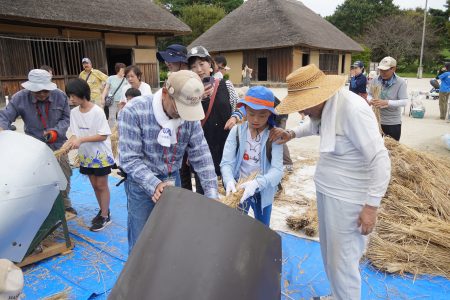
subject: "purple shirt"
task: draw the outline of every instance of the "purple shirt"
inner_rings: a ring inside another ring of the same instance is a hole
[[[64,92],[58,89],[50,91],[48,103],[37,100],[29,90],[23,89],[12,96],[12,98],[6,108],[0,111],[0,127],[4,129],[9,129],[10,124],[16,120],[19,115],[24,121],[25,133],[41,141],[45,142],[43,135],[44,131],[55,130],[58,135],[56,142],[47,145],[53,150],[59,149],[67,139],[66,136],[70,121],[70,110],[67,97]]]

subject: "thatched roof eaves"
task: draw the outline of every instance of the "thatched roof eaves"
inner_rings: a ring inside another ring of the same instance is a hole
[[[120,0],[40,0],[2,0],[0,3],[0,20],[5,20],[11,22],[22,22],[32,24],[39,24],[51,26],[61,26],[75,28],[117,32],[138,33],[152,33],[164,35],[185,34],[189,34],[191,31],[189,27],[166,10],[153,3],[151,0],[134,0],[130,1]]]
[[[213,26],[193,42],[190,46],[202,45],[212,52],[219,52],[254,49],[265,49],[296,46],[318,49],[337,50],[349,52],[358,52],[363,51],[360,45],[330,23],[308,8],[301,1],[291,0],[248,0]]]

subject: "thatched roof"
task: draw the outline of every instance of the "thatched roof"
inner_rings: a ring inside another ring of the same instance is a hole
[[[360,45],[346,35],[330,23],[308,8],[301,1],[291,0],[248,0],[217,23],[193,42],[189,46],[196,46],[201,45],[213,52],[252,49],[273,48],[295,46],[302,46],[310,48],[338,50],[353,52],[358,52],[363,50]]]
[[[68,27],[72,28],[134,33],[151,33],[164,35],[183,34],[187,34],[191,32],[189,27],[166,10],[153,3],[151,0],[0,0],[0,20],[33,24]]]

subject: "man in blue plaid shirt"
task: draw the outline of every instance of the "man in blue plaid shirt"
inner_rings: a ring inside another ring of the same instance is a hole
[[[119,137],[120,165],[127,174],[125,185],[128,203],[128,234],[129,250],[130,253],[151,213],[155,204],[159,199],[165,187],[169,185],[180,186],[179,170],[185,151],[187,151],[190,163],[198,174],[206,196],[213,199],[218,199],[217,186],[217,180],[211,155],[199,121],[205,117],[201,102],[204,91],[204,87],[198,75],[190,71],[182,70],[171,74],[164,87],[152,96],[143,96],[135,98],[125,106],[119,117]]]

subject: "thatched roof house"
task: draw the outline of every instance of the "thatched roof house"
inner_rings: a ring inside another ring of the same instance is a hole
[[[79,0],[75,1],[63,0],[42,0],[38,1],[34,0],[2,0],[0,3],[0,19],[4,21],[21,22],[27,22],[31,24],[70,27],[80,29],[96,30],[133,33],[159,34],[163,35],[184,34],[190,33],[190,28],[172,15],[166,10],[160,7],[149,0],[135,0],[131,1],[121,0]]]
[[[240,82],[240,70],[243,62],[247,63],[254,71],[254,79],[262,81],[284,81],[286,75],[296,68],[311,63],[315,63],[328,73],[339,74],[348,73],[351,61],[351,53],[363,51],[361,46],[327,21],[298,1],[294,0],[249,0],[213,26],[189,46],[203,45],[212,53],[220,53],[226,56],[232,68],[231,75],[233,82]]]
[[[144,73],[144,80],[154,87],[159,83],[158,66],[156,55],[156,37],[187,34],[191,32],[189,27],[166,10],[155,4],[150,0],[76,0],[39,0],[1,0],[0,5],[0,82],[1,86],[0,95],[11,95],[19,89],[20,82],[26,79],[28,71],[43,64],[50,65],[55,71],[54,79],[61,88],[66,80],[77,75],[81,70],[81,57],[90,57],[95,67],[106,69],[112,74],[114,73],[114,63],[120,62],[139,65]]]

